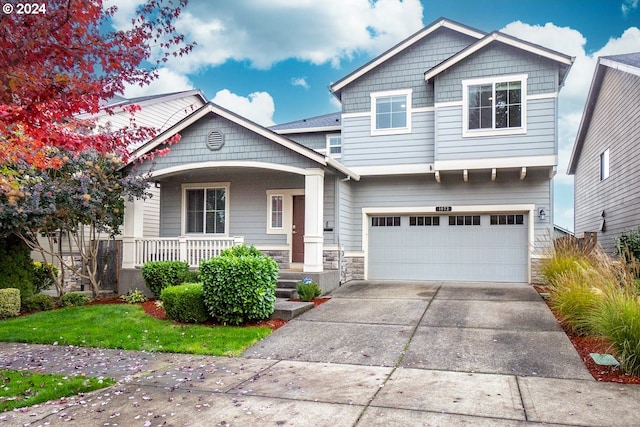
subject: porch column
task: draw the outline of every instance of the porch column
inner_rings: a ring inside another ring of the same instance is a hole
[[[323,211],[324,189],[324,171],[320,169],[307,169],[305,177],[305,223],[304,246],[304,259],[303,272],[323,272]]]
[[[144,209],[144,200],[135,199],[133,202],[125,201],[124,221],[122,231],[122,248],[123,254],[122,269],[131,269],[135,268],[136,257],[135,256],[135,239],[144,237],[143,227]]]

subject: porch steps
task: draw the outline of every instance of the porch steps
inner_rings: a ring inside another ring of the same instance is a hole
[[[297,283],[300,281],[296,279],[285,279],[279,278],[276,289],[276,297],[278,298],[293,299],[297,298]]]
[[[314,303],[310,302],[291,301],[287,299],[283,298],[277,298],[275,304],[275,308],[274,312],[270,317],[276,319],[291,320],[300,315],[314,307]]]

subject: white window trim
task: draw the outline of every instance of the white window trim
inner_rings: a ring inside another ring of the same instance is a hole
[[[181,233],[183,236],[187,235],[194,236],[221,236],[229,237],[229,223],[230,201],[230,182],[210,182],[208,183],[194,183],[182,184],[181,189],[182,194],[181,219]],[[225,233],[208,233],[204,232],[200,233],[187,233],[186,228],[186,210],[187,212],[186,190],[191,189],[213,189],[216,188],[225,188]]]
[[[342,146],[342,135],[339,133],[334,133],[332,134],[327,134],[326,137],[326,150],[325,152],[327,156],[331,157],[336,159],[341,158],[343,144]],[[332,154],[331,151],[331,147],[330,142],[331,138],[337,138],[335,137],[339,137],[341,142],[340,143],[340,153],[336,154]]]
[[[305,193],[304,189],[272,189],[266,191],[267,200],[266,229],[266,234],[283,234],[287,235],[287,244],[291,241],[293,218],[293,197],[296,196],[304,195]],[[276,196],[278,195],[283,196],[283,216],[282,227],[274,228],[271,223],[271,200],[272,196]]]
[[[462,121],[463,137],[473,137],[496,136],[526,134],[527,130],[527,86],[528,74],[517,74],[519,75],[496,76],[496,77],[471,79],[462,81]],[[500,83],[512,81],[521,81],[521,86],[522,90],[521,97],[522,102],[521,117],[521,127],[493,129],[474,129],[470,130],[468,127],[468,90],[469,86],[483,85]]]
[[[387,135],[406,134],[411,133],[412,113],[412,89],[403,89],[401,90],[393,90],[389,91],[373,92],[370,94],[371,102],[371,135],[374,136]],[[402,95],[406,96],[406,126],[401,128],[377,129],[376,126],[376,102],[377,98],[396,96],[402,96]]]
[[[610,149],[608,148],[602,152],[599,157],[599,173],[600,181],[606,180],[610,175]]]

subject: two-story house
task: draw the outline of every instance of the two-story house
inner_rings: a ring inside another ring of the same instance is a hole
[[[552,179],[556,171],[558,146],[557,97],[572,63],[572,57],[496,32],[487,33],[441,18],[332,85],[330,90],[343,103],[341,112],[279,125],[268,130],[210,102],[134,153],[141,156],[159,146],[178,131],[183,137],[167,156],[138,166],[143,171],[150,170],[161,191],[160,240],[145,239],[137,203],[129,204],[126,218],[125,269],[132,269],[147,260],[173,253],[195,265],[215,244],[229,245],[239,241],[250,243],[274,257],[283,268],[299,266],[303,271],[333,273],[337,280],[368,279],[517,282],[530,282],[535,275],[536,262],[552,235]]]
[[[574,225],[577,236],[587,232],[596,232],[602,248],[613,256],[616,252],[615,238],[624,232],[635,230],[640,226],[640,189],[638,185],[640,172],[640,70],[640,52],[602,57],[598,60],[567,172],[575,176],[574,197]]]

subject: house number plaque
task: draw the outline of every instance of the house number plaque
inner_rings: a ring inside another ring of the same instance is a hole
[[[436,213],[437,212],[450,212],[452,211],[452,207],[450,206],[439,206],[435,208]]]

